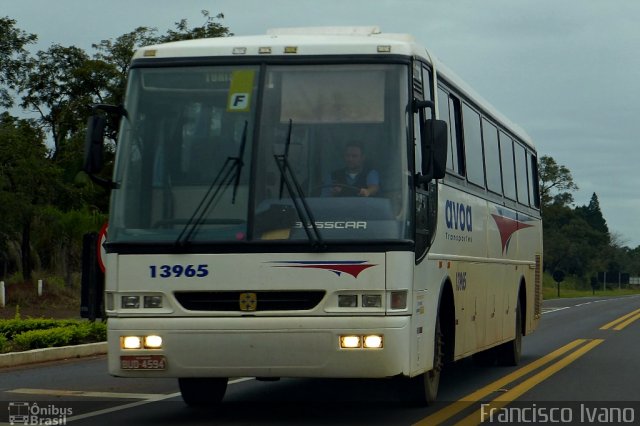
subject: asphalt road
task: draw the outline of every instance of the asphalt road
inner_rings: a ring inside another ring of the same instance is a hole
[[[17,425],[21,414],[42,424],[112,425],[236,425],[271,424],[348,425],[479,424],[483,418],[490,424],[514,423],[518,420],[541,423],[554,421],[567,424],[636,423],[640,420],[640,295],[612,299],[588,298],[545,301],[543,318],[537,331],[524,339],[522,360],[518,367],[479,367],[471,360],[460,361],[447,370],[442,378],[438,404],[430,407],[411,407],[401,403],[397,395],[401,387],[395,380],[325,380],[285,379],[275,382],[260,382],[249,378],[231,381],[222,407],[196,410],[186,407],[180,399],[176,381],[164,379],[145,380],[113,378],[107,374],[105,357],[100,357],[0,370],[0,422],[8,424],[10,414]]]

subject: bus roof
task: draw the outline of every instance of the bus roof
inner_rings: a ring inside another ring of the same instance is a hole
[[[416,49],[415,40],[408,34],[382,34],[377,27],[311,27],[309,28],[281,28],[268,30],[266,35],[221,37],[174,42],[141,48],[134,54],[134,59],[149,57],[179,57],[261,55],[329,55],[352,54],[392,54],[412,56]],[[295,51],[284,49],[296,47]]]
[[[417,43],[410,34],[382,33],[377,26],[361,26],[359,27],[310,27],[269,29],[266,35],[236,36],[179,41],[140,48],[134,55],[133,60],[169,58],[225,57],[243,57],[349,55],[398,55],[410,57],[419,57],[434,67],[438,76],[454,87],[464,97],[482,109],[530,147],[534,149],[532,140],[523,129],[510,121],[452,71],[431,54],[427,49]]]

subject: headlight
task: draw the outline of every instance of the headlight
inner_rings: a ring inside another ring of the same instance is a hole
[[[149,335],[144,338],[144,347],[148,349],[158,349],[162,348],[162,337],[157,335]]]
[[[121,299],[121,307],[124,309],[135,309],[140,308],[140,296],[122,296]]]
[[[382,296],[378,294],[363,294],[362,297],[362,306],[366,308],[378,308],[382,307]]]
[[[124,336],[121,341],[122,347],[124,349],[141,349],[142,347],[142,340],[140,337],[136,336]]]
[[[143,301],[144,299],[144,308],[162,308],[163,306],[163,300],[162,296],[158,295],[155,295],[151,296],[144,296]]]
[[[133,349],[162,349],[163,341],[162,337],[158,335],[150,335],[146,336],[121,336],[121,348],[126,350]]]
[[[349,336],[340,336],[340,344],[341,348],[345,348],[349,349],[354,348],[360,348],[361,344],[361,337],[359,336],[351,335]]]
[[[121,295],[120,297],[121,303],[120,307],[123,309],[137,309],[144,308],[159,309],[163,308],[164,302],[163,296],[159,294],[155,295],[134,295],[128,294],[126,295]]]
[[[338,295],[338,306],[342,308],[358,307],[358,296],[354,294],[346,294],[344,295]]]
[[[339,336],[339,343],[341,349],[379,349],[383,348],[383,335],[379,334],[373,334],[371,335],[343,335]]]
[[[364,336],[364,341],[363,347],[366,348],[382,348],[383,346],[383,339],[381,335],[366,335],[368,336]]]

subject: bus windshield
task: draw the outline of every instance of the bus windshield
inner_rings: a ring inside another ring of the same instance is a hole
[[[273,241],[306,241],[312,224],[305,216],[311,217],[318,232],[326,242],[345,242],[357,240],[394,240],[410,238],[408,140],[408,68],[402,64],[314,65],[147,67],[132,68],[126,103],[127,114],[121,129],[114,178],[118,188],[113,191],[109,230],[109,242],[172,243],[201,243]],[[303,207],[296,206],[295,200],[305,201]],[[285,164],[290,173],[282,173]]]

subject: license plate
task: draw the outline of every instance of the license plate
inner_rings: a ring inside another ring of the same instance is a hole
[[[162,355],[130,355],[126,356],[120,356],[121,369],[126,370],[164,370],[166,367],[166,358]]]

